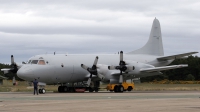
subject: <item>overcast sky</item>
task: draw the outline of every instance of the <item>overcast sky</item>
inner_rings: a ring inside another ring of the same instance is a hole
[[[129,0],[27,0],[0,0],[0,63],[10,63],[10,55],[14,55],[16,63],[17,62],[27,61],[31,56],[38,54],[52,53],[56,50],[56,53],[81,54],[93,54],[98,53],[102,54],[107,53],[111,54],[116,53],[121,50],[128,52],[135,50],[143,46],[148,40],[153,21],[155,17],[160,21],[162,35],[165,55],[170,55],[195,51],[200,52],[200,0]],[[197,55],[200,56],[199,52]]]

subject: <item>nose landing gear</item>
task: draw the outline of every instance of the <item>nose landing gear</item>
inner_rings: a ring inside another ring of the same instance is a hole
[[[41,89],[39,89],[39,93],[41,94],[45,94],[46,92],[47,91],[43,88]]]

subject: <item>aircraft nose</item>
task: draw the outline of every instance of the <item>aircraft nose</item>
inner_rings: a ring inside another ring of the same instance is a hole
[[[17,73],[17,76],[22,79],[27,80],[29,80],[32,76],[33,78],[33,74],[34,75],[32,70],[31,69],[22,67],[22,68],[19,69]]]

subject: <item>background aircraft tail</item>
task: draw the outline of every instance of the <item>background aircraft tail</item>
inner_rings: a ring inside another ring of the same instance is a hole
[[[153,24],[151,30],[151,31],[148,42],[141,48],[137,50],[127,53],[128,54],[144,54],[153,55],[160,56],[164,56],[163,45],[162,40],[161,29],[160,24],[158,20],[158,19],[155,18],[153,22]]]

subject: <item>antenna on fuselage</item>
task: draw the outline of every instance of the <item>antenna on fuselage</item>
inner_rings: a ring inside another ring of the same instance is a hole
[[[55,56],[55,51],[54,54]]]

